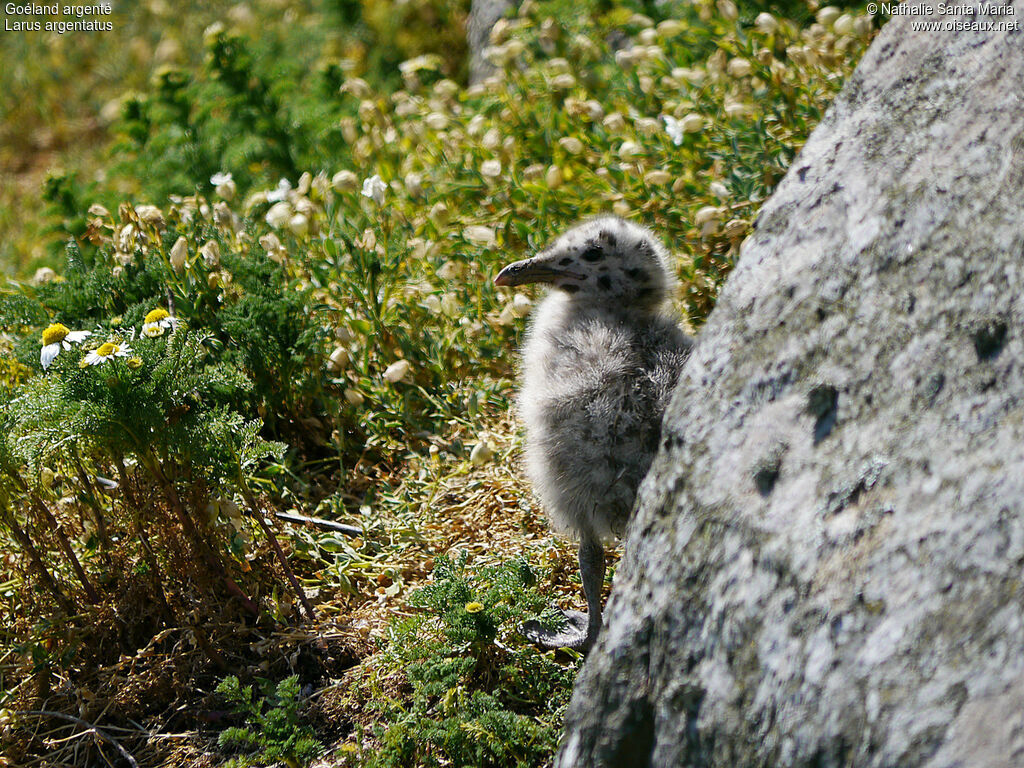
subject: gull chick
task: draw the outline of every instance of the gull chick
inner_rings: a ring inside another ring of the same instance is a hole
[[[607,216],[587,220],[571,229],[535,257],[507,265],[494,280],[501,287],[546,282],[552,288],[535,312],[524,345],[518,411],[526,429],[526,471],[554,529],[579,540],[579,565],[589,613],[565,611],[565,628],[551,631],[532,621],[523,627],[525,635],[543,648],[568,647],[587,651],[601,628],[601,593],[605,572],[603,545],[621,536],[631,515],[639,483],[647,472],[658,445],[663,414],[693,341],[682,330],[670,304],[675,282],[666,249],[648,229],[617,217]]]

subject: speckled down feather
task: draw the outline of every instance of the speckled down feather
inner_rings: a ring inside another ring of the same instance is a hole
[[[631,512],[637,489],[657,450],[663,414],[692,342],[680,328],[668,302],[674,283],[665,250],[648,230],[618,218],[604,217],[587,221],[561,236],[554,244],[531,261],[534,272],[545,265],[556,273],[554,288],[536,310],[523,352],[522,385],[517,408],[526,428],[526,471],[555,529],[582,539],[605,541],[622,534]]]

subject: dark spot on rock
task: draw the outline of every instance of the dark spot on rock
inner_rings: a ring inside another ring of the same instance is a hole
[[[598,284],[602,289],[607,290],[611,290],[611,278],[607,275],[603,275],[597,279]]]
[[[838,391],[832,385],[818,385],[808,393],[807,412],[816,418],[814,429],[814,443],[818,445],[832,430],[837,420]]]
[[[589,262],[594,262],[599,261],[604,258],[605,255],[603,251],[600,247],[592,246],[583,252],[582,257],[585,260]]]
[[[827,494],[824,511],[827,516],[832,516],[857,503],[863,494],[874,487],[881,477],[886,465],[884,461],[877,459],[872,459],[862,465],[857,476],[856,480],[844,484]]]
[[[1005,322],[1001,320],[993,320],[984,323],[975,329],[972,335],[974,346],[979,360],[983,361],[995,359],[1000,353],[1005,345],[1008,328]]]
[[[781,470],[782,459],[787,449],[785,443],[776,443],[769,450],[753,467],[753,481],[759,493],[764,497],[769,496],[773,490]]]
[[[573,262],[572,258],[568,257],[567,257],[560,260],[559,263],[562,266],[566,266],[572,263]]]
[[[755,485],[759,493],[765,498],[770,495],[779,476],[780,472],[780,467],[776,464],[768,466],[763,466],[757,469],[753,477]]]
[[[638,768],[647,768],[651,767],[655,741],[655,718],[653,705],[645,696],[631,702],[625,718],[615,733],[615,741],[608,745],[608,757],[607,766],[612,767],[627,766]]]
[[[820,307],[816,309],[816,316],[818,321],[820,322],[824,321],[828,314],[824,308]]]
[[[945,376],[943,372],[938,372],[929,377],[923,388],[923,394],[929,406],[933,405],[935,400],[943,388],[945,381]]]

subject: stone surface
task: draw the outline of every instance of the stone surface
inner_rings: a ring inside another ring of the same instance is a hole
[[[578,680],[557,765],[567,768],[586,766],[814,766],[963,768],[1024,765],[1024,63],[1024,32],[912,31],[910,17],[895,17],[882,32],[766,206],[684,370],[666,419],[662,448],[643,486],[608,610],[608,624]],[[1022,20],[1024,0],[1014,0],[1012,20]]]
[[[519,0],[472,0],[469,16],[467,22],[467,40],[470,52],[470,83],[478,83],[494,72],[494,67],[484,58],[483,51],[490,43],[490,33],[496,22],[513,8],[519,6]]]

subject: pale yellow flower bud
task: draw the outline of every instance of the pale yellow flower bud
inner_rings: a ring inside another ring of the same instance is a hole
[[[704,119],[701,115],[694,113],[689,113],[680,119],[680,125],[684,133],[696,133],[703,130],[705,123]]]
[[[483,247],[492,247],[496,242],[496,236],[494,230],[490,227],[479,225],[471,225],[465,228],[464,234],[467,240],[472,244]]]
[[[570,154],[575,155],[581,154],[585,148],[583,142],[574,137],[562,137],[558,143],[563,149]]]
[[[219,245],[215,240],[210,240],[200,248],[200,253],[207,267],[216,268],[220,263],[220,250]]]
[[[613,112],[605,117],[602,123],[605,128],[610,131],[620,131],[624,129],[626,124],[623,115],[617,112]]]
[[[270,207],[265,216],[266,223],[276,229],[280,229],[286,225],[292,216],[292,209],[290,203],[281,200]]]
[[[169,254],[169,260],[173,269],[180,272],[184,267],[186,263],[188,254],[186,237],[180,236],[175,243]]]
[[[480,172],[483,177],[490,179],[495,179],[501,175],[502,171],[501,162],[496,159],[492,159],[483,162],[480,167]]]
[[[816,15],[816,21],[826,27],[832,26],[838,18],[842,15],[842,11],[838,8],[833,6],[826,6],[818,11]]]
[[[344,346],[338,346],[332,352],[329,357],[327,365],[328,370],[336,373],[340,372],[346,368],[350,361],[350,353]]]
[[[643,150],[638,143],[631,141],[625,141],[620,146],[618,152],[620,158],[627,160],[642,154]]]
[[[449,219],[449,210],[446,204],[438,202],[430,210],[428,217],[437,228],[443,228],[447,223]]]
[[[561,90],[569,90],[576,86],[576,79],[572,74],[564,73],[554,77],[551,82],[552,87]]]
[[[345,169],[338,172],[332,177],[332,185],[337,192],[354,191],[359,185],[359,179],[353,171]]]
[[[736,78],[741,78],[750,75],[752,70],[751,64],[748,60],[740,58],[733,58],[728,62],[727,71],[730,76]]]
[[[406,360],[402,359],[391,364],[384,372],[383,377],[388,383],[397,383],[405,378],[411,372],[411,364]]]
[[[852,16],[848,14],[841,14],[835,21],[833,25],[833,29],[836,35],[847,36],[854,32],[854,20]]]
[[[448,124],[448,117],[441,113],[435,112],[428,115],[424,121],[428,127],[436,131],[444,130]]]
[[[758,15],[755,21],[755,25],[758,30],[765,34],[773,34],[778,28],[778,22],[772,14],[767,12],[763,12]]]
[[[489,462],[494,457],[494,451],[486,441],[482,440],[475,445],[471,452],[470,459],[475,466],[480,466]],[[467,604],[467,612],[469,609],[470,604]]]
[[[297,237],[303,237],[309,233],[309,219],[303,214],[297,213],[290,218],[288,224],[288,228],[291,233]]]

